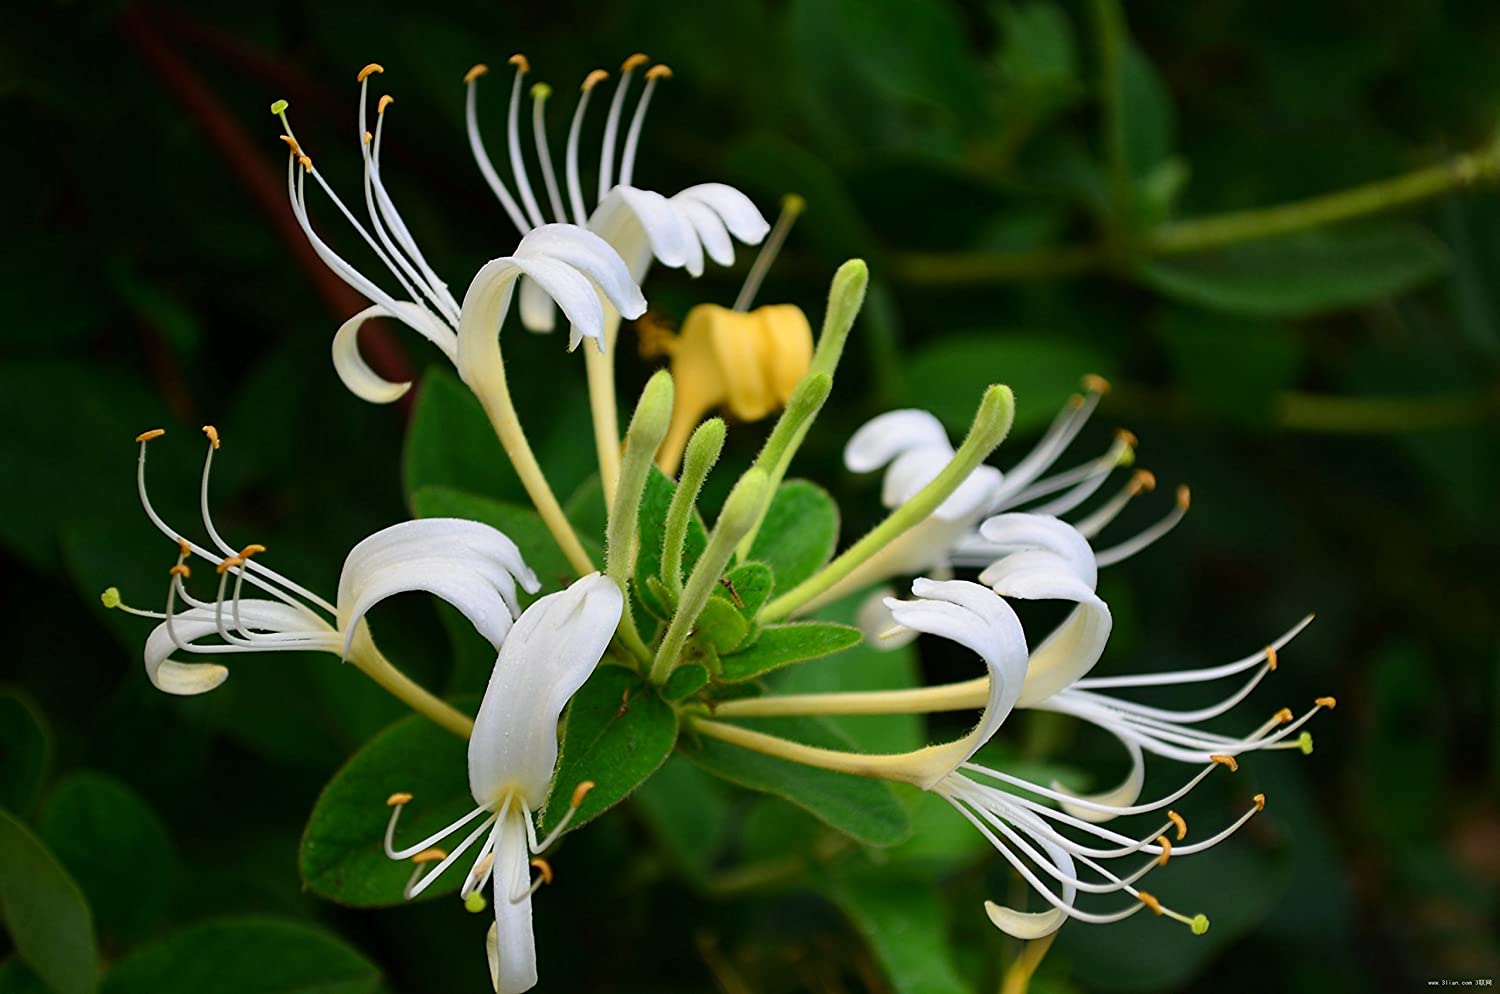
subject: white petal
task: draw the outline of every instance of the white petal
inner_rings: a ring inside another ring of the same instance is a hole
[[[331,347],[334,366],[341,380],[356,396],[368,402],[381,404],[393,402],[408,391],[412,384],[387,381],[374,372],[359,352],[358,333],[365,322],[374,318],[394,318],[417,330],[440,347],[451,361],[456,354],[456,338],[452,331],[421,307],[407,303],[399,306],[395,313],[380,305],[368,307],[345,321],[336,332]]]
[[[1007,513],[987,519],[980,527],[980,533],[985,539],[1006,550],[1039,549],[1050,551],[1063,558],[1074,575],[1092,590],[1097,584],[1097,566],[1093,551],[1087,540],[1071,525],[1053,516],[1021,513]]]
[[[507,635],[517,608],[515,580],[530,592],[540,588],[537,578],[525,564],[516,545],[501,532],[481,523],[451,518],[434,518],[403,522],[371,535],[352,549],[341,573],[337,605],[345,653],[355,636],[359,622],[376,603],[396,593],[420,590],[435,594],[457,607],[497,650]]]
[[[524,238],[518,247],[516,257],[526,259],[539,256],[565,263],[588,277],[608,301],[626,318],[637,318],[646,310],[646,302],[626,263],[617,250],[596,234],[579,226],[568,224],[548,224],[535,229]]]
[[[498,826],[494,852],[493,901],[496,921],[486,942],[493,984],[497,994],[521,994],[537,985],[538,977],[530,895],[513,902],[511,896],[523,892],[529,885],[529,867],[526,831],[523,813],[511,810]]]
[[[683,198],[679,195],[673,202],[693,227],[708,256],[720,266],[731,266],[734,261],[734,251],[729,232],[717,212],[697,200]]]
[[[173,638],[189,643],[218,632],[218,623],[214,609],[192,608],[174,615],[170,633],[165,622],[159,623],[147,638],[144,650],[144,662],[149,679],[159,690],[176,695],[195,695],[215,689],[227,678],[228,668],[216,663],[184,663],[168,658],[179,649]],[[331,633],[329,626],[319,617],[304,609],[277,601],[257,599],[242,599],[239,603],[239,615],[244,624],[254,631],[266,633]],[[235,626],[231,608],[227,603],[223,610],[224,625],[232,630]]]
[[[551,298],[542,287],[531,280],[523,278],[520,283],[519,298],[519,312],[523,326],[529,331],[542,333],[554,331],[555,323],[555,307]]]
[[[722,220],[734,237],[743,243],[751,245],[759,244],[770,230],[768,222],[750,199],[736,188],[720,183],[705,183],[686,188],[674,197],[673,201],[694,200],[700,202],[713,210]]]
[[[946,431],[936,417],[925,411],[914,409],[904,409],[887,412],[872,419],[855,432],[845,447],[844,462],[849,471],[861,473],[870,472],[886,464],[903,452],[913,449],[945,447],[952,451]]]
[[[654,192],[626,186],[615,186],[590,216],[588,227],[616,248],[638,279],[652,256],[668,268],[686,268],[694,276],[702,273],[702,248],[693,226],[679,209],[664,197]],[[637,250],[643,234],[651,255],[642,262]]]
[[[477,804],[493,804],[501,791],[515,785],[529,806],[538,807],[545,798],[557,758],[557,723],[565,704],[590,675],[613,636],[623,608],[623,596],[614,581],[596,572],[579,580],[565,590],[540,598],[521,615],[502,646],[477,716],[469,747],[470,784]]]
[[[1039,912],[1022,912],[986,900],[984,907],[992,923],[1003,932],[1017,939],[1030,940],[1044,937],[1058,930],[1068,917],[1065,911],[1056,908]]]

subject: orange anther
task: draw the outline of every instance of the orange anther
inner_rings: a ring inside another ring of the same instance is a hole
[[[1154,896],[1147,892],[1139,891],[1137,895],[1138,900],[1159,916],[1163,914],[1163,909],[1159,901]]]
[[[1315,699],[1315,704],[1320,707],[1331,709],[1335,708],[1337,704],[1336,698],[1331,696],[1323,696]]]
[[[1290,708],[1284,707],[1273,715],[1273,720],[1279,724],[1285,724],[1293,720],[1294,715]]]
[[[1176,495],[1176,503],[1182,510],[1186,511],[1190,507],[1191,501],[1191,494],[1188,485],[1181,485],[1177,488]]]
[[[413,798],[412,793],[403,792],[397,792],[390,795],[386,801],[387,806],[395,807],[409,803]]]
[[[1269,646],[1264,650],[1269,670],[1276,671],[1279,662],[1277,650],[1273,647]]]
[[[673,73],[669,66],[662,64],[658,64],[651,67],[645,74],[645,78],[649,80],[671,78]]]
[[[299,164],[304,168],[305,172],[312,172],[312,161],[309,156],[302,154],[298,156]]]
[[[294,138],[289,135],[284,134],[279,136],[281,140],[287,144],[291,150],[292,154],[300,156],[302,154],[299,144]]]
[[[1257,811],[1263,811],[1266,803],[1266,798],[1264,793],[1257,793],[1253,798]]]
[[[147,442],[163,436],[167,433],[164,429],[157,428],[140,433],[134,440],[139,443]]]
[[[1134,473],[1129,485],[1132,495],[1137,495],[1144,492],[1151,492],[1156,488],[1157,482],[1155,475],[1150,470],[1140,469]]]
[[[201,430],[206,435],[214,449],[220,448],[220,438],[217,429],[213,424],[203,425]]]
[[[357,76],[357,82],[363,82],[371,75],[384,72],[383,66],[377,63],[370,63],[360,70]]]
[[[608,73],[601,69],[595,69],[586,76],[581,86],[581,90],[585,92],[590,90],[601,82],[608,78]]]
[[[1170,858],[1172,846],[1171,841],[1164,835],[1158,837],[1157,842],[1161,846],[1162,851],[1157,861],[1158,866],[1165,866]]]
[[[1097,374],[1087,374],[1082,379],[1082,385],[1087,392],[1103,395],[1108,393],[1111,388],[1110,382],[1105,378]]]
[[[1226,766],[1233,772],[1237,772],[1238,768],[1237,760],[1233,756],[1220,754],[1214,754],[1209,757],[1214,762]]]
[[[369,131],[365,131],[362,137],[363,143],[368,145],[372,142],[373,138],[373,134]]]
[[[192,546],[185,538],[179,537],[177,540],[181,554],[185,558],[192,554]]]
[[[642,53],[634,53],[625,60],[622,64],[622,72],[629,72],[650,60],[649,57]]]
[[[530,72],[530,66],[529,61],[523,54],[517,53],[509,58],[508,63],[509,64],[517,67],[519,72],[523,74]]]
[[[418,864],[423,864],[431,862],[439,862],[446,859],[448,855],[446,851],[440,848],[433,847],[422,851],[411,858],[411,862]]]
[[[1118,441],[1133,449],[1138,447],[1138,439],[1132,432],[1126,429],[1118,429],[1115,436]]]
[[[570,806],[575,809],[579,807],[589,792],[597,785],[592,780],[586,780],[579,783],[575,788],[571,796],[570,802]]]
[[[256,543],[252,543],[243,548],[238,555],[243,559],[247,559],[254,555],[257,555],[266,551],[266,546]]]
[[[190,578],[191,574],[191,570],[187,565],[179,563],[173,566],[169,569],[169,575],[184,578]]]
[[[550,884],[553,879],[553,871],[548,861],[541,857],[534,857],[529,862],[531,866],[536,868],[539,872],[541,879],[544,884]]]
[[[383,113],[390,105],[394,103],[394,99],[391,95],[387,94],[381,97],[377,104],[377,113]]]
[[[216,567],[216,573],[222,575],[230,569],[243,566],[244,562],[243,558],[237,555],[224,558]]]
[[[1170,809],[1167,813],[1168,819],[1175,825],[1177,834],[1177,841],[1182,841],[1185,837],[1187,833],[1187,826],[1184,818],[1180,814]]]
[[[463,78],[465,83],[471,83],[478,78],[486,74],[489,70],[487,65],[483,64],[476,64],[467,71]]]

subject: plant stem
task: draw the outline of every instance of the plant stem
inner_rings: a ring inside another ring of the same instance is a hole
[[[603,352],[586,344],[583,352],[600,478],[606,507],[612,506],[620,473],[621,454],[614,372],[614,361],[620,318],[618,313],[608,301],[603,301],[606,312]]]
[[[1027,994],[1030,980],[1049,950],[1058,933],[1054,931],[1044,937],[1026,942],[1020,953],[1005,973],[1000,994]]]
[[[820,571],[793,589],[771,601],[762,611],[761,617],[764,622],[778,621],[790,616],[800,607],[827,591],[867,559],[932,514],[994,449],[1008,432],[1014,416],[1014,399],[1009,387],[994,385],[986,391],[967,436],[946,467],[912,498],[896,509],[882,522]]]
[[[417,684],[398,669],[371,643],[366,651],[350,654],[349,661],[387,691],[417,712],[444,729],[466,740],[474,727],[472,719]]]
[[[1124,63],[1126,36],[1124,17],[1118,0],[1092,0],[1091,11],[1094,26],[1098,61],[1101,140],[1108,168],[1113,227],[1117,230],[1127,227],[1132,203],[1133,182],[1126,141],[1124,103]]]
[[[706,477],[722,451],[727,432],[725,422],[720,418],[714,418],[699,425],[688,442],[683,468],[665,519],[664,540],[661,568],[663,583],[679,600],[683,592],[682,564],[686,537],[699,494]]]
[[[775,716],[912,714],[984,708],[987,700],[988,676],[964,682],[911,689],[876,691],[769,695],[725,701],[715,704],[714,715],[724,717],[762,717]]]
[[[920,782],[912,775],[913,760],[923,752],[896,754],[870,754],[846,752],[801,744],[764,733],[707,719],[691,719],[691,729],[702,735],[766,755],[812,767],[858,776],[912,783]]]
[[[754,522],[767,486],[765,471],[752,468],[738,481],[727,499],[704,550],[684,587],[677,609],[659,646],[649,673],[650,681],[660,686],[669,678],[688,635],[734,553],[736,545]]]
[[[1500,179],[1500,140],[1493,140],[1481,149],[1407,174],[1337,192],[1283,204],[1163,224],[1138,236],[1133,249],[1150,257],[1183,254],[1302,231],[1412,206],[1424,201]],[[1104,245],[1075,245],[1012,253],[906,253],[893,257],[893,271],[906,283],[934,286],[978,285],[1060,277],[1105,268],[1116,260]]]
[[[627,431],[619,478],[607,525],[606,571],[626,596],[618,634],[627,648],[643,663],[652,657],[641,637],[634,621],[629,595],[638,543],[638,523],[641,500],[656,451],[665,435],[673,407],[673,381],[669,372],[661,369],[648,381]]]

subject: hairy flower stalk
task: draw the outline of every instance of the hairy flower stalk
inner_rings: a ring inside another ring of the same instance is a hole
[[[570,215],[553,178],[547,180],[553,218],[581,226],[603,238],[625,261],[631,280],[641,284],[652,262],[702,275],[705,255],[722,266],[734,264],[733,240],[756,245],[766,236],[770,226],[745,195],[720,182],[694,185],[669,198],[633,185],[635,163],[650,101],[659,83],[673,75],[667,66],[658,64],[644,71],[645,82],[616,158],[628,93],[635,75],[650,59],[639,52],[624,61],[607,116],[601,146],[596,199],[591,207],[583,194],[579,147],[584,118],[593,92],[609,75],[596,69],[584,79],[570,127],[564,160]],[[476,65],[465,77],[467,92],[466,117],[471,149],[483,175],[521,234],[547,223],[527,173],[517,125],[523,78],[531,69],[528,60],[518,54],[509,61],[515,68],[507,119],[507,147],[513,180],[520,195],[519,205],[492,163],[480,134],[477,100],[478,81],[489,69]],[[614,360],[620,316],[636,317],[606,299],[597,352],[585,356],[596,447],[606,502],[612,502],[620,471],[620,446],[614,383]],[[551,294],[525,279],[519,291],[522,321],[532,331],[550,331],[555,323]],[[551,90],[533,87],[533,131],[545,179],[553,176],[542,107]]]
[[[667,371],[659,371],[648,381],[626,435],[621,475],[608,520],[607,541],[607,573],[623,591],[628,589],[633,576],[637,550],[639,508],[654,454],[666,432],[673,405],[673,379]],[[628,600],[622,615],[620,635],[628,650],[643,664],[652,657],[639,633]]]
[[[162,613],[126,607],[112,587],[105,604],[160,621],[144,646],[146,671],[154,686],[171,694],[192,695],[216,689],[228,676],[227,668],[216,662],[188,663],[170,658],[175,651],[211,656],[280,651],[325,651],[350,662],[411,707],[457,735],[468,735],[472,721],[407,678],[377,649],[364,616],[378,603],[398,592],[428,590],[457,607],[497,650],[503,643],[519,610],[516,586],[534,593],[540,584],[509,537],[483,524],[455,519],[429,519],[401,523],[371,535],[350,551],[341,574],[337,600],[332,603],[263,564],[264,545],[250,544],[238,550],[222,538],[211,517],[209,495],[211,468],[221,438],[214,426],[204,426],[209,441],[200,486],[200,511],[209,546],[192,542],[166,523],[151,504],[146,487],[146,457],[149,444],[166,433],[159,429],[139,435],[138,490],[143,509],[154,526],[178,546]],[[216,569],[216,592],[208,601],[189,591],[193,559],[204,560]],[[264,596],[244,597],[246,585]]]

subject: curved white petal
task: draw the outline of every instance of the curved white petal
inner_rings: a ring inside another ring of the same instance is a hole
[[[214,609],[196,607],[174,614],[170,631],[165,621],[157,625],[146,640],[143,654],[146,671],[153,685],[167,693],[186,696],[208,692],[222,684],[228,675],[228,669],[216,663],[185,663],[168,658],[179,649],[176,639],[188,644],[216,633],[220,625]],[[258,599],[240,599],[239,618],[250,630],[263,633],[326,634],[330,636],[329,645],[310,644],[308,648],[332,648],[332,630],[323,619],[305,609],[277,601]],[[225,604],[222,620],[226,627],[233,628],[235,624],[231,607]]]
[[[1061,881],[1061,899],[1048,897],[1055,905],[1049,910],[1037,912],[1024,912],[990,901],[985,902],[986,913],[995,926],[1013,937],[1024,940],[1041,938],[1058,930],[1068,918],[1068,910],[1076,901],[1077,887],[1066,880]],[[1072,856],[1048,837],[1046,832],[1037,831],[1037,819],[1024,816],[1014,808],[1009,808],[1001,815],[1012,821],[1017,830],[1024,832],[1046,851],[1064,878],[1076,878],[1076,869]],[[1027,881],[1040,891],[1040,881],[1033,877]]]
[[[678,208],[660,194],[632,187],[616,186],[601,201],[589,219],[588,228],[613,246],[625,261],[633,277],[639,282],[653,258],[669,268],[687,268],[694,276],[702,272],[702,249],[692,225]]]
[[[403,522],[380,531],[361,541],[348,555],[341,573],[337,604],[344,653],[348,651],[363,617],[377,603],[393,594],[419,590],[433,593],[454,605],[497,650],[505,639],[518,608],[515,589],[517,579],[528,592],[539,588],[539,581],[525,563],[515,543],[499,531],[481,523],[451,518],[433,518]]]
[[[530,894],[513,901],[511,897],[524,893],[529,887],[529,867],[525,815],[512,809],[497,825],[494,851],[493,896],[495,920],[486,941],[492,979],[497,994],[522,994],[537,985],[538,977]]]
[[[1094,553],[1086,538],[1073,526],[1054,516],[1014,512],[990,517],[980,527],[980,534],[1003,552],[1028,549],[1046,550],[1062,558],[1071,572],[1090,589],[1094,589],[1097,582],[1097,567]]]
[[[532,332],[545,333],[553,331],[555,326],[555,306],[551,298],[543,288],[534,281],[523,278],[520,282],[518,307],[523,327]]]
[[[901,409],[884,413],[870,420],[855,432],[845,447],[844,460],[846,467],[853,472],[871,472],[888,463],[903,452],[914,449],[944,447],[952,450],[946,431],[936,417],[928,412],[917,409]]]
[[[566,316],[588,337],[602,338],[604,315],[598,295],[587,277],[567,264],[537,255],[524,258],[513,256],[492,260],[479,270],[466,293],[461,309],[456,362],[460,377],[472,387],[479,388],[504,374],[499,344],[499,333],[518,279],[523,275],[531,277],[561,306]]]
[[[376,318],[394,318],[408,325],[439,346],[451,361],[456,355],[456,337],[450,329],[424,308],[410,303],[399,303],[394,311],[383,306],[375,305],[362,310],[344,322],[335,333],[331,348],[335,370],[348,389],[358,397],[368,402],[381,404],[393,402],[409,390],[411,382],[397,383],[385,380],[373,371],[359,350],[358,333],[366,321]]]
[[[614,634],[623,608],[623,597],[617,584],[598,572],[582,578],[563,591],[540,598],[521,615],[502,646],[476,719],[469,747],[469,781],[477,804],[495,804],[503,791],[515,788],[533,809],[544,800],[557,758],[557,722],[566,703],[592,672]]]
[[[705,204],[693,199],[679,198],[673,198],[676,206],[693,227],[700,242],[709,257],[720,266],[731,266],[734,261],[734,249],[730,234],[719,214]]]
[[[523,239],[516,251],[516,257],[527,259],[538,256],[564,263],[580,272],[593,282],[598,290],[624,317],[633,319],[644,313],[647,303],[621,254],[604,239],[583,227],[569,224],[548,224],[536,228]],[[525,292],[523,288],[523,308]]]
[[[675,202],[694,201],[713,210],[736,239],[745,244],[752,245],[759,244],[771,229],[769,223],[750,199],[736,188],[720,183],[703,183],[684,189],[671,199]]]
[[[960,580],[938,581],[922,578],[913,582],[912,591],[919,600],[905,601],[890,599],[885,602],[897,622],[921,632],[949,638],[979,655],[988,667],[988,698],[979,723],[970,733],[957,741],[926,751],[923,788],[928,790],[974,754],[996,731],[1013,708],[1026,679],[1027,649],[1024,631],[1013,609],[990,591],[976,583]]]

